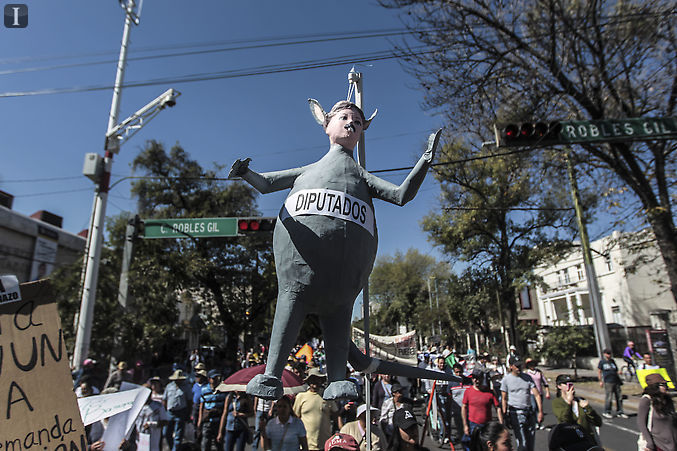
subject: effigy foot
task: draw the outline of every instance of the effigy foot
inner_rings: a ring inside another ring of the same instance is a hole
[[[246,389],[246,393],[267,400],[279,400],[283,395],[283,387],[281,379],[271,375],[262,374],[258,374],[248,382]]]
[[[360,398],[356,387],[353,382],[349,381],[341,380],[343,381],[335,381],[330,383],[324,391],[323,395],[323,399],[327,400],[348,399],[352,400]]]

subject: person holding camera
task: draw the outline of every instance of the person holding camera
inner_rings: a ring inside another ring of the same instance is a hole
[[[575,396],[575,390],[572,376],[567,374],[560,374],[556,379],[557,392],[556,397],[552,402],[552,410],[557,419],[558,423],[578,424],[585,431],[587,435],[598,443],[596,428],[602,425],[602,418],[590,405],[587,399],[581,398]]]

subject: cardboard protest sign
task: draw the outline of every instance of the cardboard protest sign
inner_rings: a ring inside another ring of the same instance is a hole
[[[656,369],[637,369],[636,372],[638,380],[642,388],[646,388],[647,384],[646,381],[646,377],[650,374],[657,373],[661,375],[667,382],[668,387],[671,389],[675,389],[675,386],[672,381],[665,368],[658,368]]]
[[[150,391],[144,387],[140,387],[135,390],[123,391],[114,393],[84,397],[77,400],[79,407],[81,416],[84,424],[88,425],[128,410],[132,408],[139,393],[144,389]]]
[[[20,300],[9,300],[0,304],[0,451],[84,451],[87,447],[85,429],[82,422],[75,397],[64,338],[49,280],[43,280],[20,285]]]

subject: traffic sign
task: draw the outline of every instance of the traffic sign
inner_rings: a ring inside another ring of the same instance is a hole
[[[173,219],[148,219],[144,220],[144,230],[143,237],[147,239],[164,238],[187,238],[210,237],[233,237],[238,235],[237,224],[238,218],[175,218]]]
[[[581,143],[615,141],[644,140],[664,139],[673,137],[677,137],[677,117],[666,117],[662,118],[636,118],[612,120],[576,121],[561,121],[562,126],[559,133],[559,138],[562,143]]]
[[[494,125],[497,147],[519,147],[548,146],[566,144],[645,140],[661,140],[677,138],[677,117],[663,117],[661,118],[645,118],[611,119],[576,121],[558,121],[547,123],[541,122],[533,123],[507,124],[502,126]]]

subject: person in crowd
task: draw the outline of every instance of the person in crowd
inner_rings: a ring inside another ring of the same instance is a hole
[[[550,399],[551,397],[547,380],[542,371],[536,367],[536,361],[531,358],[526,358],[525,365],[526,369],[525,373],[531,377],[535,385],[538,392],[538,395],[541,399],[541,405],[543,402],[543,398]],[[537,407],[535,396],[532,399],[532,409],[535,411]],[[537,429],[545,429],[541,420],[537,425]]]
[[[556,379],[556,384],[557,390],[555,399],[552,402],[552,410],[559,423],[578,424],[586,434],[596,442],[598,441],[596,427],[602,426],[602,419],[599,414],[595,411],[586,399],[577,397],[575,395],[574,381],[572,376],[567,374],[559,374]]]
[[[200,406],[198,420],[198,429],[201,433],[201,451],[211,451],[213,445],[219,448],[218,443],[220,443],[219,436],[220,432],[219,428],[225,405],[226,394],[216,390],[221,381],[221,374],[217,369],[213,369],[208,372],[208,384],[202,388]]]
[[[623,359],[629,366],[635,367],[634,359],[642,360],[642,356],[635,350],[635,343],[632,341],[628,341],[625,350],[624,348]]]
[[[247,418],[254,414],[251,401],[244,391],[237,391],[229,394],[226,398],[222,415],[220,420],[219,431],[217,438],[217,442],[221,442],[223,432],[225,428],[225,440],[224,451],[244,451],[248,436],[250,432]]]
[[[345,424],[340,430],[341,433],[350,435],[357,441],[360,451],[367,451],[366,434],[366,412],[367,408],[366,404],[361,404],[357,409],[357,420]],[[370,435],[371,435],[371,451],[381,451],[381,440],[379,434],[377,433],[379,429],[372,420]],[[379,409],[371,408],[371,418],[373,420]]]
[[[192,387],[192,404],[191,419],[196,429],[196,432],[198,439],[201,434],[200,429],[198,425],[200,406],[203,388],[208,386],[208,373],[203,369],[199,370],[195,370],[195,381]]]
[[[75,390],[75,394],[77,398],[79,398],[94,395],[98,395],[100,392],[96,387],[91,385],[91,383],[89,375],[86,375],[80,378],[80,382],[79,386]]]
[[[169,382],[165,388],[163,395],[163,406],[166,410],[169,419],[163,434],[167,440],[169,446],[172,451],[178,451],[184,436],[185,424],[189,417],[190,413],[190,404],[192,400],[190,393],[191,389],[186,383],[186,377],[181,369],[176,369],[169,378]]]
[[[150,398],[149,396],[135,421],[136,433],[136,444],[138,449],[141,439],[141,434],[148,434],[149,446],[148,451],[162,451],[161,443],[162,433],[163,407],[161,403]]]
[[[305,428],[303,422],[293,414],[292,407],[292,402],[289,396],[285,395],[275,403],[276,415],[266,422],[265,416],[261,416],[259,420],[261,424],[259,427],[261,431],[261,436],[259,446],[266,450],[275,451],[308,451],[308,445]]]
[[[561,423],[554,426],[549,434],[548,445],[548,449],[552,451],[604,451],[604,449],[600,446],[588,435],[583,431],[580,425],[576,424]]]
[[[378,382],[374,386],[372,396],[372,406],[380,410],[384,401],[392,396],[391,389],[391,375],[381,375]]]
[[[164,392],[164,388],[160,378],[157,376],[153,376],[147,382],[151,391],[150,397],[154,400],[162,403],[162,400]]]
[[[393,432],[393,416],[396,410],[406,407],[403,392],[401,385],[397,383],[393,383],[391,386],[391,390],[392,396],[384,401],[380,411],[379,424],[386,437],[390,437]]]
[[[509,431],[501,422],[491,421],[480,427],[474,428],[469,447],[470,451],[512,451],[512,443]]]
[[[605,388],[605,408],[602,415],[606,418],[612,418],[611,409],[613,395],[616,400],[617,416],[623,418],[627,418],[623,411],[621,387],[622,383],[617,365],[612,357],[612,350],[608,348],[603,350],[603,357],[598,364],[598,378],[600,386]]]
[[[510,345],[509,348],[509,352],[507,360],[508,360],[509,362],[510,358],[516,357],[520,357],[519,356],[517,352],[517,349],[515,345]]]
[[[94,375],[96,361],[87,357],[82,363],[81,368],[73,373],[74,387],[78,387],[84,377],[88,377],[90,380],[90,384],[92,384],[92,379]]]
[[[419,446],[419,436],[418,423],[415,415],[412,409],[408,408],[396,410],[393,419],[394,432],[391,439],[388,444],[387,451],[417,451],[428,450]]]
[[[461,414],[463,426],[463,441],[466,451],[470,448],[467,444],[471,441],[472,434],[476,428],[480,427],[492,420],[492,404],[496,410],[498,421],[503,424],[503,416],[498,401],[490,389],[490,382],[488,372],[476,369],[472,373],[472,380],[473,384],[471,388],[465,390],[462,401]]]
[[[355,439],[351,436],[347,434],[339,433],[335,433],[325,442],[324,447],[324,451],[358,451],[359,447]]]
[[[543,408],[540,397],[536,397],[538,413],[533,412],[531,405],[531,396],[539,394],[531,377],[522,372],[523,362],[518,356],[509,358],[510,372],[504,376],[501,382],[502,405],[503,413],[512,426],[517,444],[518,451],[534,451],[535,424],[543,420]]]
[[[658,451],[677,450],[677,416],[671,395],[667,391],[667,382],[661,374],[654,373],[647,375],[646,380],[647,385],[640,400],[638,409],[637,420],[638,425],[645,450]]]
[[[253,450],[257,451],[260,443],[262,434],[264,433],[263,428],[265,428],[268,419],[272,417],[273,409],[273,401],[267,400],[258,397],[254,397],[255,428],[252,445]],[[289,404],[289,411],[291,414],[291,404]],[[304,433],[303,437],[305,437],[305,428]],[[269,449],[268,447],[263,449]]]
[[[296,416],[300,418],[304,425],[307,433],[308,446],[311,451],[322,449],[324,444],[331,434],[331,424],[332,418],[338,416],[338,408],[334,401],[327,401],[322,398],[321,390],[326,380],[326,376],[320,372],[317,368],[310,368],[308,375],[304,381],[309,387],[308,391],[298,394],[294,403],[293,410]]]
[[[125,361],[120,361],[117,365],[116,370],[111,373],[106,381],[104,385],[104,390],[112,387],[118,390],[120,389],[120,386],[123,381],[130,382],[130,378],[127,372],[128,366]]]
[[[199,352],[199,348],[194,348],[191,353],[189,357],[190,368],[194,374],[198,369],[196,368],[197,364],[198,364],[204,361],[203,360]]]
[[[449,434],[454,443],[460,441],[464,434],[464,429],[462,415],[462,407],[464,394],[468,388],[472,387],[472,379],[463,374],[463,366],[459,363],[455,363],[452,368],[454,375],[461,378],[461,381],[449,381],[447,385],[448,389],[448,411],[449,418],[447,422]]]
[[[652,358],[650,353],[646,351],[643,355],[643,359],[641,363],[640,362],[637,368],[638,369],[643,369],[641,370],[652,369],[657,369],[661,368],[657,365],[653,364]]]

